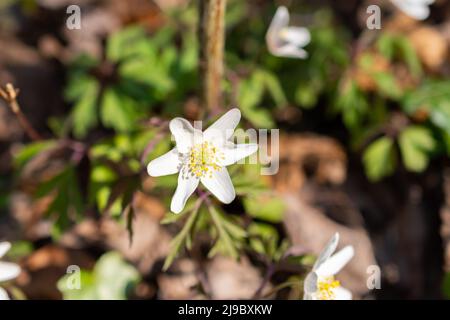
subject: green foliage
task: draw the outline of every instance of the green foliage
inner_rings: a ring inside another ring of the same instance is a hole
[[[99,89],[100,91],[99,84],[95,80],[86,78],[86,80],[82,80],[76,81],[77,85],[83,88],[79,96],[76,97],[77,101],[73,109],[73,129],[75,137],[84,137],[88,132],[88,130],[96,125],[98,121],[97,114],[95,110],[98,99]]]
[[[424,127],[418,126],[410,126],[402,131],[399,137],[399,143],[404,165],[408,170],[416,172],[421,172],[427,167],[429,160],[429,154],[435,149],[436,145],[435,141],[430,130]]]
[[[447,272],[444,277],[443,286],[443,292],[446,299],[450,299],[450,273],[448,272]]]
[[[428,81],[416,90],[412,91],[405,95],[402,106],[404,111],[409,115],[413,115],[418,112],[421,111],[428,113],[431,123],[437,127],[445,131],[449,134],[450,132],[450,83],[447,81]]]
[[[408,67],[411,74],[417,77],[422,74],[422,68],[420,62],[416,53],[414,49],[408,39],[404,36],[400,34],[395,34],[387,32],[381,34],[377,41],[376,45],[379,52],[386,57],[389,61],[400,60],[404,61]]]
[[[398,143],[404,165],[407,170],[414,172],[422,172],[428,165],[430,157],[436,149],[436,142],[431,130],[423,126],[415,125],[410,125],[400,132],[398,139]],[[370,144],[364,152],[363,159],[367,175],[370,180],[375,181],[379,180],[384,177],[392,174],[395,170],[397,163],[397,157],[395,145],[395,141],[391,138],[386,136],[378,139]]]
[[[58,282],[57,287],[62,294],[64,299],[69,300],[125,300],[130,293],[130,289],[137,284],[140,279],[139,272],[132,266],[123,260],[119,253],[115,252],[108,252],[99,259],[92,271],[85,270],[81,270],[80,274],[76,273],[68,274],[61,278]],[[77,283],[80,276],[80,289],[73,288],[73,285]]]
[[[173,218],[174,214],[170,213],[161,223],[173,223],[187,216],[185,223],[180,231],[170,244],[170,252],[165,261],[163,269],[167,270],[173,262],[177,255],[185,245],[188,250],[192,245],[194,235],[204,229],[208,231],[215,238],[215,242],[213,246],[210,250],[208,256],[211,257],[217,254],[223,254],[237,259],[239,256],[239,251],[247,234],[231,217],[225,216],[223,212],[215,206],[206,202],[206,208],[201,208],[202,203],[202,199],[198,199],[195,203],[188,203],[182,213]]]
[[[280,199],[272,195],[262,193],[257,195],[250,195],[243,200],[244,206],[247,213],[251,216],[255,218],[270,222],[275,223],[281,222],[285,208],[284,202]]]
[[[195,88],[197,64],[196,55],[197,47],[193,29],[183,33],[181,47],[174,45],[175,30],[171,25],[151,37],[140,27],[132,26],[111,35],[107,40],[105,60],[99,61],[87,56],[81,56],[73,62],[69,74],[68,85],[65,92],[66,99],[74,104],[72,111],[72,123],[74,135],[78,138],[83,138],[100,123],[105,127],[113,129],[120,133],[129,133],[137,129],[138,120],[145,119],[151,109],[158,103],[164,101],[179,105],[187,93]]]
[[[182,213],[175,217],[181,218],[185,215],[189,215],[183,227],[176,237],[171,241],[170,248],[170,252],[166,258],[163,266],[163,270],[167,270],[170,266],[178,253],[181,249],[183,245],[187,243],[191,243],[191,236],[199,211],[199,204],[196,204],[195,207],[191,206],[186,206]],[[162,223],[174,222],[174,220],[170,221],[165,220]],[[170,218],[170,212],[169,215]]]
[[[49,179],[41,183],[36,190],[36,197],[51,196],[51,201],[46,211],[46,215],[50,216],[53,220],[53,226],[52,233],[54,237],[59,237],[63,231],[69,227],[71,223],[77,221],[81,216],[84,210],[84,204],[82,195],[77,180],[75,167],[73,165],[69,165]]]
[[[270,225],[265,223],[254,222],[248,227],[249,241],[249,245],[254,251],[271,260],[275,262],[279,261],[284,256],[289,245],[288,241],[285,239],[280,242],[280,238],[276,229]]]
[[[13,159],[15,168],[20,172],[29,161],[39,154],[47,151],[57,146],[57,140],[45,140],[43,141],[33,142],[28,144],[24,146],[15,154]]]
[[[265,93],[269,94],[276,106],[283,107],[287,102],[287,101],[278,79],[270,72],[262,70],[255,70],[249,78],[244,80],[239,84],[238,91],[237,100],[243,115],[243,116],[255,126],[261,128],[271,128],[275,126],[269,110],[261,108],[261,104],[263,100]]]
[[[359,128],[369,108],[369,104],[367,98],[354,81],[350,81],[342,80],[344,81],[341,85],[340,94],[337,98],[336,104],[335,106],[338,111],[342,113],[342,117],[345,124],[350,130],[353,130]]]
[[[97,144],[91,148],[89,155],[92,165],[89,182],[89,199],[91,204],[95,204],[100,212],[108,213],[117,217],[121,215],[131,202],[134,194],[140,187],[140,176],[141,164],[138,159],[138,155],[142,154],[143,148],[141,139],[151,137],[153,132],[143,132],[131,135],[117,135],[112,139],[105,140]]]
[[[246,236],[246,232],[242,229],[234,222],[229,220],[217,209],[213,206],[208,207],[211,219],[215,226],[217,231],[217,239],[214,245],[207,256],[211,257],[219,253],[225,255],[230,256],[236,259],[239,257],[239,250],[241,246],[241,240]]]
[[[18,261],[22,258],[27,256],[31,254],[34,248],[32,243],[27,241],[15,241],[14,243],[13,241],[11,248],[7,253],[7,257],[12,260],[14,261]]]
[[[382,137],[371,143],[369,147],[364,151],[363,159],[367,175],[370,180],[375,181],[380,179],[393,173],[395,169],[396,161],[396,156],[394,146],[394,141],[390,138],[386,137]]]

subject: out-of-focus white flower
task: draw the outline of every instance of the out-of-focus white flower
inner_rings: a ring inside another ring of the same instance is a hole
[[[325,247],[318,257],[311,271],[304,280],[304,300],[351,300],[352,296],[351,292],[341,286],[339,281],[335,280],[334,276],[347,264],[354,254],[354,250],[352,246],[347,246],[333,255],[339,241],[339,235],[337,232]]]
[[[400,10],[409,16],[415,19],[420,20],[425,20],[430,15],[430,10],[429,6],[435,1],[433,0],[391,0],[391,2],[395,4]]]
[[[19,266],[13,263],[5,262],[1,262],[0,260],[0,282],[7,281],[11,280],[15,278],[20,274],[21,270]],[[11,244],[8,242],[0,242],[0,258],[2,258],[7,252],[11,247]],[[9,298],[5,290],[0,287],[0,300],[9,300]]]
[[[241,116],[240,110],[236,108],[229,111],[204,131],[194,129],[188,121],[182,118],[176,118],[170,121],[170,130],[175,139],[176,147],[167,153],[151,161],[148,165],[147,170],[149,175],[154,177],[174,174],[179,172],[177,188],[171,202],[171,212],[178,213],[182,211],[188,199],[195,190],[200,182],[216,197],[223,203],[229,203],[235,199],[235,191],[226,167],[256,152],[258,148],[257,144],[234,144],[230,140],[239,121]]]
[[[289,26],[289,13],[286,7],[282,6],[277,9],[266,35],[266,42],[270,53],[276,56],[295,58],[305,59],[309,54],[302,48],[309,43],[311,38],[310,33],[307,28],[299,27]]]

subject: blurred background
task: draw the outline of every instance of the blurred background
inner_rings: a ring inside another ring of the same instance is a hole
[[[0,100],[0,240],[14,244],[5,259],[20,264],[23,272],[13,281],[1,284],[14,299],[233,299],[251,298],[298,299],[302,297],[302,281],[321,249],[334,232],[340,232],[342,245],[352,244],[357,254],[339,276],[342,285],[352,290],[355,299],[450,299],[450,0],[435,0],[428,18],[420,22],[406,15],[389,0],[249,1],[227,0],[224,72],[220,105],[212,111],[201,107],[200,94],[198,23],[198,0],[3,0],[0,4],[0,87],[12,83],[19,91],[20,116],[13,113],[7,102]],[[211,121],[234,105],[242,111],[241,128],[279,128],[279,172],[272,176],[261,176],[257,165],[236,165],[230,170],[238,196],[230,205],[215,204],[221,221],[212,223],[208,211],[201,209],[191,230],[186,228],[190,208],[178,216],[169,212],[170,200],[176,186],[176,176],[149,178],[144,167],[149,161],[171,149],[168,121],[175,116]],[[304,60],[276,57],[269,54],[264,37],[276,10],[282,4],[291,12],[290,25],[309,28],[312,40],[305,48],[309,56]],[[377,4],[381,10],[381,29],[367,29],[367,6]],[[81,30],[66,27],[68,6],[76,4],[81,10]],[[381,289],[369,290],[366,283],[369,265],[380,266]],[[70,290],[66,281],[80,269],[81,290]],[[32,136],[23,128],[22,116],[38,134]]]

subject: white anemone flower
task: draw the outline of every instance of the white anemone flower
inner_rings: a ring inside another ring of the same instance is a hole
[[[15,278],[20,274],[21,270],[19,266],[13,263],[5,262],[1,262],[0,260],[0,282],[7,281],[11,280]],[[11,247],[11,244],[8,242],[0,242],[0,258],[2,258]],[[0,287],[0,300],[9,300],[9,298],[5,290]]]
[[[340,283],[334,276],[347,264],[354,254],[354,250],[352,246],[347,246],[338,252],[332,255],[336,249],[339,239],[339,235],[337,232],[328,243],[318,257],[311,271],[304,280],[304,300],[352,300],[352,293],[347,289],[342,287]]]
[[[286,7],[281,6],[276,11],[266,35],[266,42],[270,53],[276,56],[292,58],[298,58],[305,59],[309,54],[302,48],[310,42],[311,38],[309,30],[306,28],[293,26],[289,27],[289,13]]]
[[[407,15],[417,20],[425,20],[430,15],[430,10],[429,6],[434,3],[434,0],[391,0],[399,9]]]
[[[239,109],[235,108],[225,114],[203,132],[195,128],[186,120],[182,118],[176,118],[171,121],[169,127],[171,132],[175,139],[176,145],[172,150],[150,162],[147,169],[149,175],[155,177],[179,173],[177,187],[171,202],[171,212],[180,213],[183,209],[187,200],[196,189],[200,182],[220,201],[227,204],[233,201],[235,197],[235,191],[230,177],[226,167],[256,152],[258,148],[257,144],[234,144],[230,140],[239,121],[241,116]]]

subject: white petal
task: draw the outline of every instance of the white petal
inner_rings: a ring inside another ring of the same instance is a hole
[[[205,140],[211,141],[215,141],[219,140],[223,142],[231,138],[239,122],[241,117],[241,113],[239,109],[233,108],[226,113],[217,120],[207,129],[203,132],[203,136]]]
[[[417,5],[418,4],[426,5],[430,5],[434,3],[436,1],[434,0],[403,0]]]
[[[0,258],[4,256],[11,247],[11,244],[8,242],[0,242]]]
[[[325,246],[324,248],[317,258],[317,259],[313,267],[313,270],[317,270],[333,253],[336,249],[339,241],[339,233],[335,233],[333,236]]]
[[[402,11],[409,16],[415,19],[420,20],[424,20],[429,16],[430,10],[428,6],[428,3],[424,1],[400,0],[392,0],[393,3]]]
[[[311,37],[310,33],[308,29],[303,27],[289,27],[287,28],[286,28],[281,31],[281,35],[282,39],[297,46],[302,47],[303,47],[310,43]]]
[[[279,32],[289,24],[289,13],[286,7],[282,6],[279,6],[272,20],[268,30],[267,35],[268,41],[273,40],[268,38],[277,37],[278,37]]]
[[[341,287],[336,287],[338,288],[334,288],[333,291],[335,295],[335,300],[352,300],[352,294],[348,289]]]
[[[195,142],[194,143],[194,139],[201,138],[201,131],[194,129],[190,123],[186,119],[180,118],[175,118],[171,120],[169,125],[171,133],[172,133],[175,139],[177,148],[180,153],[184,153],[188,152]]]
[[[338,273],[351,259],[354,255],[354,250],[352,246],[347,246],[332,256],[321,265],[315,272],[320,276],[327,277],[332,276]]]
[[[241,144],[227,143],[225,147],[220,148],[219,150],[223,155],[224,158],[220,160],[220,165],[224,166],[228,166],[235,163],[244,158],[245,158],[254,153],[258,150],[258,144]]]
[[[303,49],[293,44],[289,43],[286,44],[279,47],[273,48],[272,48],[271,52],[273,55],[281,57],[294,58],[304,59],[308,57],[308,53]]]
[[[171,211],[174,213],[180,213],[183,209],[188,199],[196,189],[199,183],[199,179],[187,174],[182,169],[178,177],[178,183],[177,188],[171,202]]]
[[[178,151],[176,147],[170,151],[159,157],[153,160],[149,163],[147,167],[147,171],[149,175],[155,177],[168,175],[177,173],[180,170],[181,166],[180,156]]]
[[[0,262],[0,282],[11,280],[15,278],[19,275],[21,271],[20,267],[16,264],[7,262]]]
[[[0,301],[3,300],[10,300],[10,299],[7,293],[4,289],[0,287]]]
[[[230,177],[226,168],[223,167],[218,170],[212,171],[211,177],[208,175],[201,178],[202,184],[216,197],[223,203],[227,204],[233,201],[235,197],[235,191]]]
[[[312,298],[312,294],[317,291],[317,282],[318,278],[316,273],[315,272],[311,272],[305,277],[304,284],[304,300],[311,300]]]

